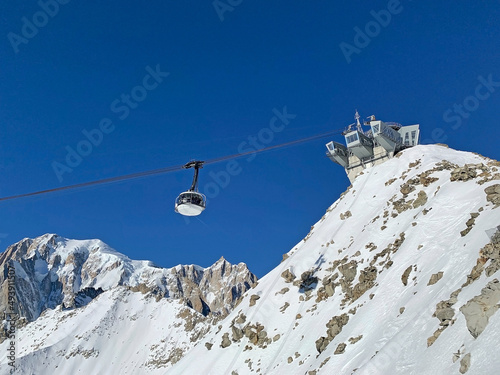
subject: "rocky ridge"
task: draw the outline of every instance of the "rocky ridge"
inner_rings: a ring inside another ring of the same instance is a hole
[[[112,249],[100,240],[73,241],[51,233],[34,239],[27,238],[9,247],[0,256],[0,269],[6,270],[9,264],[15,268],[18,314],[29,322],[35,320],[47,308],[53,309],[60,305],[65,309],[80,307],[87,304],[104,291],[120,286],[128,287],[133,292],[152,293],[157,299],[168,298],[179,300],[205,316],[224,317],[238,303],[243,293],[254,285],[257,280],[244,264],[233,265],[222,258],[210,267],[204,268],[194,265],[181,265],[171,268],[161,268],[148,261],[134,261]],[[6,306],[8,296],[5,289],[7,279],[5,271],[0,277],[0,284],[2,288],[0,295],[0,307]]]
[[[19,370],[29,374],[39,366],[31,361],[38,351],[52,358],[46,370],[54,373],[61,363],[77,361],[81,358],[101,360],[113,354],[114,347],[103,341],[103,335],[126,330],[131,326],[147,335],[141,339],[139,333],[135,334],[134,345],[144,345],[129,361],[127,366],[142,372],[152,373],[164,370],[180,359],[187,350],[203,337],[211,325],[224,318],[240,301],[243,294],[258,282],[243,262],[234,266],[222,258],[206,269],[195,265],[181,265],[171,268],[161,268],[148,261],[134,261],[98,240],[70,240],[51,233],[34,239],[25,239],[9,247],[0,257],[0,305],[3,311],[8,311],[9,297],[9,287],[15,289],[16,300],[13,306],[18,318],[16,322],[17,330],[24,331],[18,344],[20,360]],[[0,343],[5,342],[10,326],[4,319]],[[62,336],[56,345],[53,339],[54,334]],[[15,275],[15,283],[9,281],[9,272]],[[64,332],[74,332],[74,336],[64,336]],[[155,317],[156,324],[151,326],[151,317]],[[83,323],[73,323],[81,319]]]

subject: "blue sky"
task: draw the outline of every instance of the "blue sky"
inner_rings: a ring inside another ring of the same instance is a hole
[[[4,0],[0,6],[0,172],[0,197],[185,163],[192,159],[207,159],[237,153],[248,146],[251,137],[265,137],[266,147],[337,129],[352,123],[356,107],[364,117],[373,114],[382,120],[421,125],[422,139],[427,143],[443,142],[459,150],[473,151],[499,160],[500,58],[500,6],[499,2],[373,1],[332,2],[328,1],[147,1],[24,1]],[[242,158],[229,167],[239,172],[215,192],[213,179],[228,167],[227,162],[205,166],[200,175],[201,192],[212,182],[207,210],[198,218],[187,220],[173,211],[175,197],[190,186],[192,171],[181,171],[164,175],[0,203],[0,247],[49,232],[74,239],[99,238],[134,259],[150,259],[162,267],[194,263],[207,267],[222,256],[234,263],[245,262],[260,278],[280,262],[282,254],[291,249],[349,185],[345,171],[325,157],[325,139],[259,154],[252,160]],[[67,166],[68,149],[78,149],[86,155]],[[288,123],[276,122],[272,131],[270,121],[286,107]],[[95,146],[85,148],[86,132],[94,135]],[[54,172],[54,162],[67,168]],[[103,126],[102,139],[93,131]]]

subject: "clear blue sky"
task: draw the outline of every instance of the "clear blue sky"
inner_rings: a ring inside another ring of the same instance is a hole
[[[259,134],[273,145],[344,127],[352,122],[355,108],[364,116],[375,114],[379,119],[407,124],[421,123],[422,138],[428,142],[441,141],[457,149],[473,151],[499,160],[500,56],[500,6],[499,2],[373,1],[233,1],[219,0],[217,13],[213,1],[60,1],[64,3],[4,0],[0,6],[0,197],[184,163],[194,158],[203,160],[239,152],[240,144]],[[79,239],[99,238],[134,259],[147,259],[167,268],[180,263],[208,266],[224,255],[231,263],[244,262],[260,277],[280,262],[282,256],[308,233],[310,228],[349,185],[344,170],[325,157],[326,139],[259,154],[252,160],[238,159],[238,174],[210,200],[206,211],[197,219],[186,220],[172,209],[176,196],[191,185],[192,170],[108,185],[0,203],[0,248],[26,237],[35,237],[48,232]],[[56,175],[53,162],[64,164],[69,148],[75,149],[102,121],[107,132],[92,150],[81,148],[86,155],[73,169]],[[274,123],[279,132],[268,131],[275,107],[280,112],[286,106],[288,113],[296,115],[288,124]],[[201,191],[227,164],[207,165],[200,174]],[[147,67],[169,73],[149,77]],[[371,35],[361,37],[358,30]]]

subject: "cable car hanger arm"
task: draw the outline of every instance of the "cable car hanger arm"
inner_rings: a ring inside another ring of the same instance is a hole
[[[190,187],[189,191],[196,191],[197,189],[198,177],[200,168],[203,168],[204,161],[191,161],[189,162],[182,167],[186,169],[190,168],[194,168],[195,170],[191,187]]]

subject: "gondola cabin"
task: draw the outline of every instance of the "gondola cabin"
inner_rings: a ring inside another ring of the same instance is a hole
[[[179,213],[185,216],[197,216],[206,209],[206,197],[202,194],[197,192],[191,191],[187,191],[180,194],[176,200],[175,207],[175,212]]]
[[[175,202],[175,212],[185,216],[198,216],[205,210],[206,206],[206,197],[202,194],[197,191],[199,169],[203,167],[203,161],[192,161],[183,166],[184,169],[193,168],[195,169],[195,171],[193,179],[192,184],[189,190],[181,193],[177,198]]]

